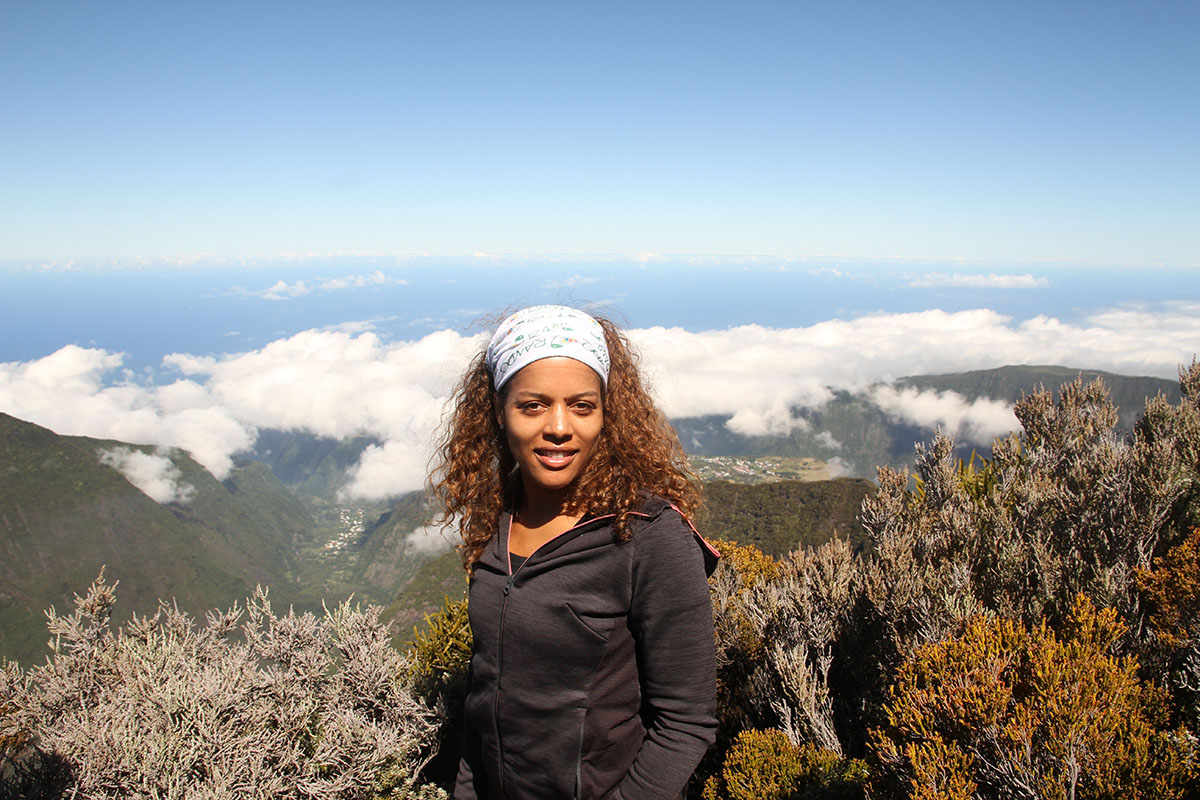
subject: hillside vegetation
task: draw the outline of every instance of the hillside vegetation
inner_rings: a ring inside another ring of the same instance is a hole
[[[838,463],[843,475],[874,480],[876,466],[911,467],[914,445],[928,440],[936,432],[932,428],[903,420],[885,411],[872,398],[870,389],[854,393],[840,390],[820,409],[794,409],[797,425],[786,435],[745,436],[727,428],[727,418],[718,416],[673,420],[687,453],[708,456],[766,456],[807,458]],[[1146,402],[1161,393],[1169,403],[1180,402],[1178,383],[1151,377],[1130,377],[1096,371],[1049,366],[1009,366],[993,369],[944,375],[904,377],[895,382],[895,388],[957,393],[968,403],[983,399],[1013,403],[1042,389],[1051,389],[1077,378],[1088,382],[1100,377],[1110,389],[1110,399],[1118,408],[1117,430],[1128,434]],[[956,455],[968,459],[974,449],[987,456],[988,442],[956,442]]]
[[[705,510],[695,523],[706,537],[748,544],[773,557],[781,557],[801,547],[815,547],[835,538],[848,539],[854,549],[861,549],[867,541],[857,516],[864,499],[875,491],[873,485],[863,479],[841,478],[827,481],[781,481],[752,485],[721,481],[704,483]]]
[[[0,413],[0,645],[0,654],[33,661],[45,653],[44,610],[47,606],[70,607],[74,593],[91,582],[104,565],[120,578],[127,609],[149,611],[156,607],[158,598],[174,597],[184,607],[209,608],[247,597],[258,583],[273,585],[283,596],[297,598],[297,545],[309,535],[312,523],[304,509],[261,463],[236,468],[223,484],[182,452],[168,453],[180,479],[195,490],[188,503],[156,503],[112,467],[102,463],[100,454],[124,443],[58,435],[40,427]]]

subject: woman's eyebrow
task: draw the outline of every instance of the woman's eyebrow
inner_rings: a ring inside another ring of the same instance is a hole
[[[513,399],[547,399],[553,396],[548,393],[525,389],[514,393]],[[600,392],[593,390],[586,390],[586,391],[566,396],[569,399],[598,398],[601,396]]]

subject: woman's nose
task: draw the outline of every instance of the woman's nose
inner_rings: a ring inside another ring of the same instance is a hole
[[[570,435],[570,419],[566,408],[560,405],[555,405],[551,409],[546,418],[546,427],[545,431],[547,435],[559,438],[565,437]]]

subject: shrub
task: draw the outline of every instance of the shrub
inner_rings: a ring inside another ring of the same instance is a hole
[[[832,645],[848,614],[855,585],[855,556],[847,541],[835,539],[813,552],[798,551],[780,563],[763,564],[766,557],[752,547],[721,546],[733,556],[713,577],[714,620],[717,640],[718,704],[721,728],[717,747],[724,748],[739,731],[750,728],[780,728],[797,740],[812,741],[840,755],[841,751],[828,684]]]
[[[0,764],[8,763],[26,750],[32,741],[32,733],[22,725],[17,706],[9,700],[0,700]],[[19,676],[11,675],[3,681],[3,685],[14,684],[19,681]],[[5,663],[4,669],[10,671],[17,670],[17,665],[10,663]]]
[[[453,601],[446,595],[441,608],[437,612],[425,616],[423,628],[414,628],[414,638],[409,644],[409,652],[412,657],[410,668],[416,694],[435,710],[440,722],[437,733],[437,752],[423,770],[423,776],[448,789],[452,787],[457,773],[463,734],[463,710],[472,644],[466,597]]]
[[[1038,392],[1021,400],[1014,408],[1025,433],[995,442],[992,457],[980,470],[956,463],[951,439],[939,435],[929,447],[919,447],[916,466],[921,492],[907,493],[907,474],[880,469],[880,494],[865,501],[863,519],[879,554],[868,592],[878,613],[897,623],[896,634],[912,646],[939,639],[969,616],[986,609],[1031,625],[1046,617],[1054,624],[1064,619],[1080,592],[1134,620],[1139,612],[1135,572],[1148,568],[1165,532],[1168,546],[1176,535],[1163,529],[1177,503],[1192,489],[1188,468],[1175,445],[1167,446],[1162,426],[1141,426],[1130,441],[1119,440],[1115,433],[1117,415],[1100,380],[1085,386],[1078,381],[1063,387],[1057,404],[1049,392]]]
[[[713,775],[740,730],[772,728],[835,753],[856,756],[868,752],[870,730],[888,727],[889,690],[899,669],[921,648],[955,639],[978,617],[1012,621],[1015,630],[1061,632],[1069,628],[1079,594],[1127,619],[1111,652],[1137,656],[1144,684],[1172,686],[1177,723],[1198,732],[1193,690],[1200,690],[1200,652],[1165,647],[1168,626],[1178,635],[1194,617],[1181,574],[1196,571],[1181,550],[1177,567],[1160,558],[1184,538],[1180,526],[1194,518],[1200,490],[1200,365],[1181,374],[1185,399],[1178,407],[1153,399],[1130,438],[1115,434],[1116,415],[1102,382],[1067,384],[1058,395],[1037,391],[1015,406],[1024,432],[996,442],[990,459],[957,460],[951,438],[940,435],[917,451],[913,490],[907,473],[881,468],[879,493],[863,502],[862,521],[874,547],[858,558],[837,543],[788,555],[774,569],[747,580],[737,557],[713,577],[721,724],[716,751],[706,764]],[[926,755],[911,773],[953,797],[973,794],[975,754],[958,751],[955,738],[946,736],[901,745]],[[1159,583],[1178,589],[1171,603],[1142,579],[1153,562],[1175,574]],[[1166,722],[1149,717],[1147,723],[1162,730]]]
[[[1137,680],[1137,662],[1110,655],[1122,629],[1113,610],[1096,610],[1088,599],[1080,595],[1060,636],[1043,624],[1031,631],[1010,620],[980,616],[970,620],[961,636],[920,647],[900,668],[886,708],[887,725],[872,732],[878,766],[871,788],[879,797],[924,797],[1163,798],[1181,797],[1192,775],[1193,745],[1184,733],[1165,731],[1162,697],[1150,686]]]
[[[1200,367],[1195,364],[1181,375],[1186,399],[1179,407],[1153,399],[1130,439],[1120,439],[1115,432],[1116,414],[1102,382],[1065,384],[1057,398],[1043,390],[1023,398],[1014,408],[1024,432],[993,443],[992,458],[963,464],[954,458],[952,440],[939,434],[929,446],[919,446],[915,466],[918,491],[908,491],[908,474],[884,468],[879,471],[880,491],[864,501],[862,519],[874,545],[871,559],[863,564],[861,605],[840,642],[859,656],[843,665],[862,694],[860,717],[849,729],[863,731],[883,723],[876,713],[886,698],[886,688],[899,664],[919,647],[948,639],[976,615],[990,613],[1034,628],[1044,619],[1052,630],[1064,625],[1077,595],[1084,594],[1101,607],[1112,607],[1130,623],[1118,647],[1125,652],[1145,654],[1148,621],[1136,575],[1182,537],[1176,523],[1197,495],[1200,446],[1200,411],[1189,385],[1200,385]]]
[[[165,602],[152,617],[136,617],[115,632],[109,629],[109,615],[116,596],[100,575],[69,617],[48,612],[52,654],[46,664],[23,673],[10,667],[1,672],[0,701],[16,707],[15,717],[34,735],[35,750],[9,769],[12,776],[45,770],[56,761],[68,765],[70,795],[103,798],[142,796],[181,798],[286,798],[435,797],[412,780],[427,758],[435,725],[429,710],[412,696],[404,658],[392,648],[376,607],[361,610],[344,603],[319,618],[311,614],[275,616],[262,589],[241,608],[209,613],[203,626]]]
[[[726,756],[720,773],[709,778],[704,787],[702,800],[816,800],[821,797],[830,800],[851,800],[862,797],[866,773],[865,764],[861,761],[841,759],[837,754],[808,745],[798,747],[783,732],[776,730],[748,730],[740,733]]]
[[[1190,536],[1157,561],[1153,570],[1139,572],[1138,581],[1151,607],[1149,636],[1150,642],[1146,649],[1147,656],[1155,662],[1151,674],[1159,677],[1172,693],[1175,721],[1188,727],[1194,732],[1200,732],[1200,527],[1192,530]]]
[[[415,681],[441,681],[452,675],[464,672],[470,660],[472,649],[472,640],[466,596],[455,601],[445,595],[441,609],[424,617],[424,629],[414,627],[414,639],[407,644],[410,657],[409,671]]]

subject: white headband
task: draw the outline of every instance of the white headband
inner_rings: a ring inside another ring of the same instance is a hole
[[[581,362],[592,368],[606,386],[609,370],[609,357],[602,328],[598,322],[584,312],[565,306],[543,305],[526,308],[515,313],[502,322],[490,340],[486,353],[487,366],[492,375],[494,389],[498,391],[517,372],[531,362],[550,357],[567,357]]]

